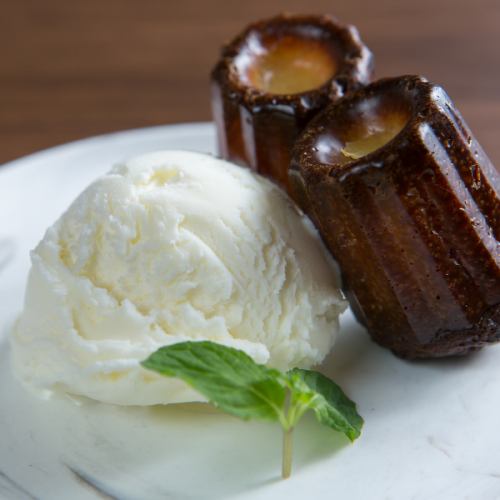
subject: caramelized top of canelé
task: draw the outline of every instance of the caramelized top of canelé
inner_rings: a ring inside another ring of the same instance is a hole
[[[326,165],[343,165],[357,160],[384,147],[389,143],[403,130],[410,119],[411,113],[409,104],[403,97],[388,93],[372,96],[365,99],[355,100],[331,109],[332,116],[325,117],[326,122],[312,138],[312,157],[317,161]]]
[[[397,113],[393,112],[385,116],[380,117],[372,123],[367,123],[363,130],[359,131],[347,139],[341,153],[349,159],[355,160],[367,155],[379,149],[390,142],[395,137],[396,137],[406,124],[408,118],[402,113]]]
[[[250,114],[282,106],[281,111],[287,115],[294,115],[298,122],[305,125],[317,111],[329,103],[371,81],[373,66],[373,57],[369,49],[363,44],[355,27],[341,24],[329,15],[300,15],[282,14],[275,17],[250,24],[239,34],[222,48],[221,55],[211,74],[213,88],[230,102],[241,104]]]
[[[338,66],[334,52],[325,42],[295,34],[286,34],[280,37],[260,37],[255,34],[250,37],[235,61],[242,83],[270,94],[295,94],[305,92],[322,86],[335,75]]]

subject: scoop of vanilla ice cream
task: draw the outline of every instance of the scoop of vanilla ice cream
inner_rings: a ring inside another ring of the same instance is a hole
[[[118,166],[88,187],[50,229],[31,255],[32,265],[28,282],[24,309],[12,335],[14,370],[28,386],[43,390],[59,390],[117,404],[141,405],[202,400],[200,395],[179,380],[164,378],[142,368],[138,363],[160,347],[186,340],[207,339],[240,349],[257,361],[283,370],[294,366],[307,367],[319,363],[330,350],[338,329],[338,316],[345,307],[336,271],[311,223],[297,210],[288,197],[270,182],[247,169],[199,153],[171,151],[144,155]]]

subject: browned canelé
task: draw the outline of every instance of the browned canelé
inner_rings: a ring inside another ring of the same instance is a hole
[[[312,121],[296,144],[291,164],[290,180],[300,204],[315,222],[330,250],[340,264],[345,287],[354,311],[376,341],[406,358],[433,357],[465,354],[500,339],[500,175],[490,161],[443,89],[416,75],[378,81],[331,105]]]
[[[252,168],[263,174],[271,177],[284,187],[288,189],[288,170],[291,149],[294,142],[309,120],[329,103],[370,81],[373,62],[371,53],[360,40],[357,30],[353,27],[341,25],[330,16],[307,16],[281,15],[270,19],[249,25],[244,31],[222,49],[221,57],[212,72],[212,108],[217,130],[219,154],[224,158]]]

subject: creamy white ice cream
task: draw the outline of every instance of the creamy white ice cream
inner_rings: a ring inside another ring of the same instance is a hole
[[[247,170],[209,156],[191,152],[169,151],[145,155],[118,166],[89,186],[51,228],[31,255],[32,265],[28,282],[24,309],[12,337],[14,368],[20,379],[36,389],[60,390],[116,404],[141,405],[199,400],[203,399],[180,380],[163,378],[142,368],[138,363],[161,346],[192,339],[207,339],[243,350],[258,362],[285,369],[295,366],[306,367],[320,363],[331,347],[338,329],[338,314],[345,308],[334,267],[310,222],[299,213],[288,197],[270,182]]]

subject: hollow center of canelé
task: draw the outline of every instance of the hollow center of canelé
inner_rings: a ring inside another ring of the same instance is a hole
[[[404,127],[408,119],[402,114],[393,113],[376,122],[367,127],[359,133],[359,136],[353,136],[346,141],[344,146],[341,151],[343,155],[350,159],[356,160],[373,152],[390,142],[393,138],[397,136]]]
[[[323,119],[312,144],[312,154],[320,163],[332,165],[343,165],[357,160],[386,146],[404,129],[411,117],[411,107],[404,96],[392,95],[382,95],[343,101],[333,107],[323,115]]]
[[[319,88],[335,75],[337,68],[337,62],[332,50],[328,48],[325,42],[291,35],[283,35],[278,38],[265,42],[255,39],[245,48],[238,64],[242,81],[246,84],[259,90],[272,94],[296,94]]]

